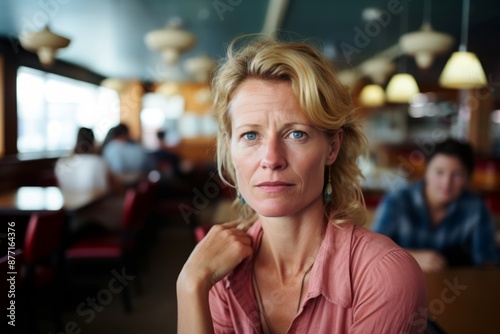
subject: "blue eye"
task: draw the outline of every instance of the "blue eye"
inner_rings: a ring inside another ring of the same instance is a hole
[[[253,141],[253,140],[257,139],[257,137],[256,133],[252,132],[248,132],[243,135],[243,137],[247,140]]]
[[[305,134],[303,133],[305,132],[299,131],[295,131],[291,132],[291,137],[294,139],[299,139],[303,138]]]

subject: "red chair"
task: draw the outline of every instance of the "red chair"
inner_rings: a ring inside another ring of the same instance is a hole
[[[135,276],[136,289],[140,289],[140,281],[138,269],[138,237],[142,222],[144,211],[142,208],[144,200],[143,193],[134,188],[129,188],[125,195],[121,228],[119,233],[99,235],[85,238],[68,247],[65,252],[65,257],[69,270],[79,263],[88,263],[92,264],[101,263],[112,264],[117,271],[125,270],[126,273]],[[123,288],[123,296],[124,308],[126,312],[132,312],[130,290],[130,283]]]
[[[34,214],[30,219],[25,236],[23,252],[24,254],[24,268],[22,279],[24,283],[26,299],[26,303],[33,331],[37,331],[36,326],[37,318],[32,299],[36,298],[40,292],[47,291],[51,297],[50,299],[54,322],[57,330],[62,328],[60,307],[62,304],[61,285],[62,287],[62,264],[61,257],[62,251],[61,244],[65,221],[65,212],[61,211],[39,214]]]
[[[194,228],[194,234],[195,242],[198,243],[203,239],[212,227],[212,225],[204,225],[202,226],[198,226]]]
[[[139,218],[140,222],[140,247],[141,257],[146,258],[150,247],[153,243],[154,237],[155,239],[157,226],[156,216],[154,213],[154,208],[156,204],[156,198],[157,184],[147,179],[139,184],[138,189],[141,197]]]

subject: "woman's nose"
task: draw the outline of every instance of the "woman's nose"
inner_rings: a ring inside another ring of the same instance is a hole
[[[274,138],[267,141],[263,146],[263,150],[261,162],[261,167],[265,169],[278,170],[285,168],[287,165],[284,149],[282,146],[283,144],[277,139]]]

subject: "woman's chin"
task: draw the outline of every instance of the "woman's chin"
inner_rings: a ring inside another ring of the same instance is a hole
[[[283,217],[292,215],[296,211],[289,201],[288,203],[279,201],[274,201],[270,202],[266,203],[260,202],[260,203],[252,207],[256,212],[259,216],[268,217]]]
[[[287,217],[292,216],[305,209],[309,205],[303,201],[299,201],[299,203],[292,201],[289,198],[285,200],[276,200],[278,199],[269,200],[257,201],[258,204],[252,207],[256,212],[259,216],[266,217]]]

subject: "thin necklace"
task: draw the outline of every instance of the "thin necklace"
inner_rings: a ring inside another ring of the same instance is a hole
[[[255,273],[255,261],[252,270],[252,281],[254,285],[257,296],[257,302],[259,307],[262,311],[265,324],[270,334],[273,334],[274,332],[272,329],[267,313],[265,309],[257,279]],[[314,261],[309,267],[304,274],[302,278],[300,292],[296,312],[298,313],[301,303],[306,275],[310,272],[314,264]],[[259,319],[262,333],[264,332],[262,327],[263,323],[261,315],[261,312],[259,312]],[[259,253],[262,240],[257,251],[257,255]]]

